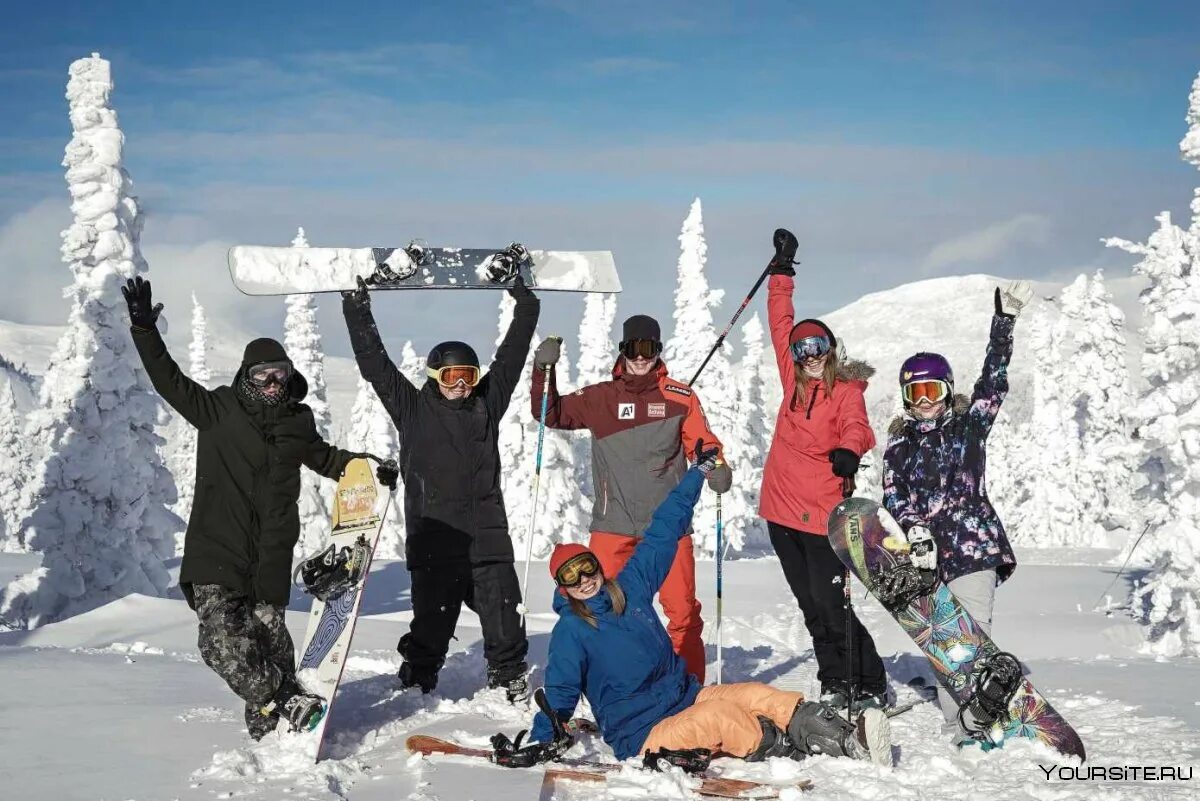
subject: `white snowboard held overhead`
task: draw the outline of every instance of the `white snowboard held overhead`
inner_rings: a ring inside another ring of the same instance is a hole
[[[498,250],[443,248],[414,244],[401,248],[317,248],[237,246],[230,249],[227,262],[236,287],[246,295],[281,295],[343,291],[357,288],[357,278],[362,277],[371,289],[504,289],[519,273],[529,287],[540,290],[613,293],[622,291],[612,254],[608,251],[573,251],[527,250],[516,244]]]

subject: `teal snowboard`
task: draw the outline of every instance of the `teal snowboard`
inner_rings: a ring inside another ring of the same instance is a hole
[[[932,588],[891,613],[930,661],[939,682],[961,706],[970,703],[976,676],[1000,649],[965,610],[943,582],[937,580]],[[884,508],[870,499],[854,497],[842,501],[829,516],[828,532],[830,543],[840,559],[878,599],[881,595],[877,588],[880,573],[910,565],[908,544],[899,525]],[[1043,742],[1062,753],[1085,759],[1085,749],[1077,733],[1023,674],[1006,710],[981,738],[985,747],[996,747],[1012,737],[1026,737]]]

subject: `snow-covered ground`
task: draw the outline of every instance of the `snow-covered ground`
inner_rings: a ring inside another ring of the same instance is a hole
[[[312,737],[274,735],[255,745],[244,735],[240,703],[199,660],[194,619],[183,601],[132,596],[39,630],[0,633],[0,672],[5,690],[0,725],[0,774],[4,798],[67,801],[178,799],[335,799],[408,801],[537,799],[541,773],[444,760],[428,761],[407,755],[403,744],[409,733],[427,732],[481,745],[496,731],[514,732],[527,726],[532,713],[507,706],[498,692],[485,690],[478,620],[465,608],[437,694],[396,691],[396,643],[410,616],[408,575],[402,562],[379,562],[371,579],[341,695],[330,719],[337,758],[312,765]],[[1093,610],[1117,571],[1111,551],[1023,551],[1021,568],[998,595],[995,638],[1025,661],[1035,683],[1079,730],[1093,766],[1162,765],[1200,767],[1200,659],[1158,660],[1139,654],[1143,631],[1122,613]],[[893,720],[898,764],[890,773],[865,763],[819,758],[802,763],[718,763],[726,775],[771,779],[781,784],[803,775],[816,785],[804,798],[1056,799],[1197,797],[1196,782],[1103,783],[1046,779],[1038,765],[1072,764],[1043,747],[1021,741],[987,755],[950,746],[934,704],[924,703]],[[815,688],[815,664],[809,640],[773,559],[729,561],[724,572],[724,679],[759,680],[808,692]],[[903,682],[925,670],[925,661],[899,629],[871,599],[857,601],[903,700],[917,697]],[[605,786],[561,786],[557,798],[685,798],[678,779],[627,770]],[[532,569],[530,656],[539,682],[552,623],[549,582],[541,565]],[[711,674],[715,657],[713,565],[699,565]],[[0,581],[30,569],[37,555],[0,554]],[[289,620],[295,638],[303,636],[305,599],[297,596]],[[599,741],[588,741],[576,751],[612,758]],[[1112,599],[1128,598],[1128,576],[1111,589]]]

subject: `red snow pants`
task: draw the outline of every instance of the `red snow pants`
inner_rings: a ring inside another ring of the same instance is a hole
[[[749,755],[762,743],[763,732],[756,716],[761,715],[768,717],[782,730],[786,731],[796,707],[804,698],[802,693],[779,690],[759,682],[703,686],[692,706],[661,721],[652,728],[643,747],[643,751],[655,752],[662,748],[675,750],[682,749],[703,748],[740,758]]]
[[[675,651],[684,661],[688,672],[695,676],[700,684],[704,684],[706,663],[704,643],[702,639],[703,623],[700,604],[695,597],[695,567],[692,536],[680,538],[674,563],[659,591],[659,601],[668,620],[667,629]],[[615,577],[631,556],[640,539],[626,535],[595,531],[590,536],[589,549],[597,556],[606,577]]]

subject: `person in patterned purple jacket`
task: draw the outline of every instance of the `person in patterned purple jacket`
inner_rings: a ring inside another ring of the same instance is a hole
[[[985,632],[990,632],[995,588],[1013,573],[1017,561],[1000,520],[986,493],[986,440],[1009,388],[1007,370],[1012,353],[1014,321],[1033,295],[1028,283],[1016,280],[1003,292],[997,287],[994,296],[995,309],[983,368],[970,399],[954,393],[954,375],[945,357],[935,353],[917,353],[902,364],[899,377],[905,412],[891,423],[884,459],[884,506],[906,532],[915,566],[935,571]],[[958,708],[953,699],[939,688],[939,702],[948,723],[957,721]]]

